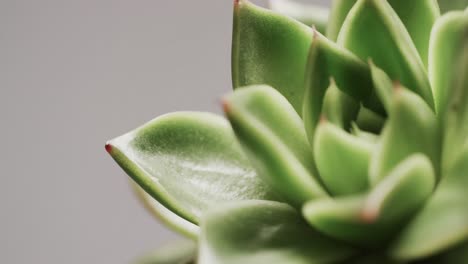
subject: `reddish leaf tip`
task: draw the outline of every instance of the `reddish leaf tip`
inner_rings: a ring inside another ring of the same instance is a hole
[[[393,83],[393,87],[395,92],[399,92],[402,88],[402,86],[399,80],[394,80]]]
[[[105,150],[109,153],[111,153],[113,148],[111,144],[110,143],[106,143],[105,146]]]
[[[370,224],[376,222],[377,218],[378,220],[379,213],[378,211],[371,208],[365,208],[361,211],[360,218],[360,219],[362,222]]]
[[[222,98],[221,100],[221,104],[224,112],[227,113],[229,113],[231,109],[230,105],[227,99],[226,98]]]
[[[328,122],[328,121],[325,115],[322,114],[320,117],[319,122],[319,124],[324,124]]]

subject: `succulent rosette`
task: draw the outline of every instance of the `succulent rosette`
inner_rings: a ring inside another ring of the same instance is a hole
[[[106,149],[135,182],[135,189],[147,207],[169,226],[196,241],[196,246],[166,251],[154,258],[154,263],[268,263],[446,263],[457,264],[468,263],[468,12],[468,1],[400,0],[334,0],[330,11],[321,7],[306,6],[284,0],[271,1],[271,10],[261,8],[245,0],[234,2],[232,72],[234,91],[221,101],[226,117],[200,112],[179,112],[163,115],[124,135],[108,142]]]

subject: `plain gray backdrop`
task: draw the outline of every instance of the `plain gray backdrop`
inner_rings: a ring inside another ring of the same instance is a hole
[[[230,65],[230,50],[232,19],[232,0],[182,1],[138,0],[0,0],[0,155],[1,171],[0,194],[0,263],[10,264],[23,263],[129,263],[136,257],[178,237],[152,218],[135,199],[128,185],[128,178],[103,149],[106,140],[122,134],[163,113],[180,110],[200,110],[220,113],[219,98],[231,90]]]

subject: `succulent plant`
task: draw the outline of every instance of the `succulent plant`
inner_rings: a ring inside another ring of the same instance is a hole
[[[147,207],[169,226],[197,242],[195,247],[184,245],[181,250],[164,250],[153,259],[154,263],[294,263],[468,263],[468,8],[468,1],[440,0],[440,5],[434,0],[334,0],[330,12],[321,8],[306,7],[284,0],[272,1],[272,10],[263,9],[245,0],[234,2],[232,58],[233,92],[221,100],[226,118],[210,113],[180,112],[163,115],[132,131],[107,143],[106,150],[135,182],[135,189]]]

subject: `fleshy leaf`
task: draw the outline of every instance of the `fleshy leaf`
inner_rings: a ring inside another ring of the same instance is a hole
[[[394,91],[400,84],[393,82],[385,72],[376,66],[370,60],[370,65],[372,76],[373,82],[378,95],[383,104],[385,109],[387,113],[391,111]]]
[[[388,74],[392,80],[398,80],[403,84],[424,98],[424,99],[431,108],[435,107],[430,85],[425,67],[411,38],[403,23],[387,1],[377,0],[358,0],[348,15],[338,38],[338,43],[351,51],[363,60],[372,59],[374,63]]]
[[[192,239],[196,239],[199,234],[199,227],[174,213],[165,207],[151,196],[144,191],[139,185],[132,181],[131,184],[133,188],[136,195],[142,203],[149,213],[169,227],[175,231],[184,235]]]
[[[213,114],[196,112],[180,112],[169,114],[159,117],[137,129],[108,142],[106,149],[114,159],[133,179],[142,188],[166,208],[192,223],[196,224],[200,215],[210,207],[219,205],[220,202],[247,199],[274,199],[273,192],[257,175],[244,155],[228,122],[223,118]]]
[[[337,40],[339,33],[344,22],[346,17],[353,6],[358,0],[332,0],[332,7],[330,16],[327,28],[326,35],[330,40],[335,41]]]
[[[452,161],[456,160],[463,145],[466,144],[466,136],[468,132],[468,79],[467,75],[468,69],[468,10],[447,13],[442,18],[437,21],[431,36],[431,44],[430,71],[432,75],[432,80],[436,96],[438,112],[444,132],[443,167],[449,168]]]
[[[232,76],[234,88],[258,84],[265,84],[270,85],[279,91],[293,105],[297,112],[301,115],[304,86],[305,67],[307,60],[307,56],[312,38],[312,29],[305,25],[289,17],[256,6],[246,0],[235,1],[233,38],[232,43]]]
[[[438,0],[439,6],[440,6],[440,10],[444,13],[453,10],[462,10],[468,7],[468,0]]]
[[[332,80],[329,87],[326,91],[324,96],[323,103],[322,115],[328,120],[332,123],[346,130],[348,130],[351,126],[352,121],[355,120],[359,110],[359,104],[355,100],[345,93],[338,89],[335,82]]]
[[[467,207],[468,195],[466,188],[468,185],[468,147],[465,147],[454,165],[441,180],[435,192],[420,213],[414,217],[411,221],[403,230],[393,244],[391,253],[395,258],[405,260],[419,259],[440,253],[461,243],[468,240],[468,211]],[[463,262],[451,262],[454,263],[465,263]]]
[[[383,112],[381,105],[373,91],[373,84],[369,68],[367,64],[345,49],[340,47],[323,36],[319,32],[315,31],[314,36],[309,55],[309,59],[307,68],[306,87],[304,98],[303,117],[304,122],[310,142],[314,141],[314,131],[323,108],[323,101],[327,88],[332,84],[330,80],[334,80],[338,88],[358,102],[377,112]]]
[[[399,17],[405,26],[415,45],[424,64],[427,65],[428,59],[428,55],[429,41],[432,27],[437,18],[441,15],[437,4],[435,0],[388,0],[388,1]]]
[[[462,11],[458,11],[448,13],[441,17],[434,26],[431,36],[430,44],[429,71],[434,92],[434,96],[436,104],[436,109],[440,117],[444,118],[450,94],[453,89],[454,81],[458,73],[457,67],[459,67],[456,62],[460,55],[461,48],[460,44],[462,44],[465,37],[468,26],[468,19],[466,14]]]
[[[324,120],[318,126],[315,137],[314,151],[317,167],[322,180],[327,189],[334,195],[347,195],[359,193],[365,191],[368,187],[368,166],[373,145],[364,140],[347,133],[347,132]]]
[[[358,112],[355,122],[359,127],[360,128],[366,131],[378,134],[379,133],[380,133],[385,122],[385,118],[371,110],[363,106],[361,106]]]
[[[264,264],[277,263],[300,264],[321,264],[334,263],[349,257],[354,253],[352,248],[348,246],[325,237],[312,229],[293,208],[285,204],[265,201],[244,201],[211,211],[203,217],[200,241],[200,249],[199,264],[216,263],[231,264]]]
[[[328,196],[318,181],[316,170],[313,163],[313,153],[309,146],[302,121],[287,100],[277,91],[273,88],[264,85],[247,87],[239,89],[224,99],[224,109],[237,137],[243,146],[257,172],[279,193],[293,204],[299,206],[304,202],[319,197]]]
[[[369,175],[371,184],[376,184],[382,179],[399,163],[408,156],[415,153],[422,153],[428,156],[431,160],[435,167],[435,171],[439,174],[440,158],[440,135],[436,116],[424,101],[417,95],[401,86],[394,88],[391,108],[389,112],[389,118],[382,132],[380,140],[372,158],[369,170]]]
[[[301,3],[291,0],[269,0],[270,9],[274,11],[293,18],[309,26],[314,26],[321,32],[325,32],[329,15],[329,9],[321,6]]]
[[[145,256],[138,260],[135,264],[188,264],[195,263],[197,252],[197,246],[195,242],[191,241],[178,241],[180,242],[170,244],[163,247]]]
[[[374,248],[379,246],[393,235],[400,228],[402,223],[418,208],[422,205],[433,189],[435,180],[434,174],[429,160],[420,154],[416,154],[401,162],[370,194],[361,196],[349,196],[342,198],[312,201],[303,206],[303,214],[307,221],[318,230],[334,238],[356,244]]]

